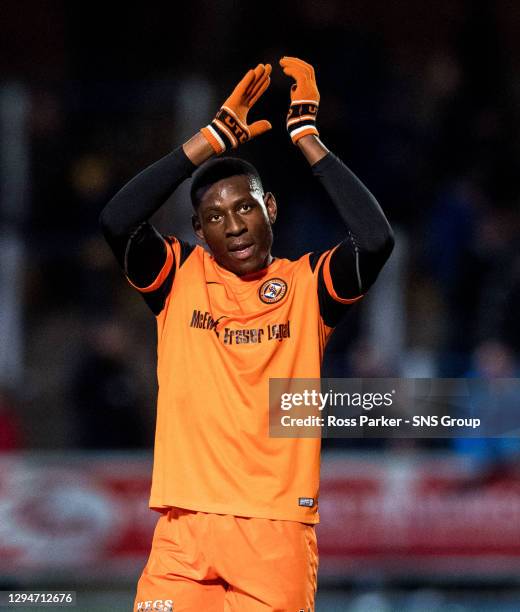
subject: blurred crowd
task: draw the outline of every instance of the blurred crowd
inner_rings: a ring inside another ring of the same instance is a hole
[[[519,82],[520,44],[514,34],[518,8],[502,2],[400,2],[401,8],[368,2],[304,2],[294,12],[289,3],[266,3],[260,15],[253,3],[193,3],[168,15],[128,5],[125,17],[107,14],[103,20],[83,3],[44,3],[24,24],[23,40],[7,38],[15,62],[2,61],[0,89],[16,81],[27,99],[27,185],[25,213],[13,219],[0,199],[0,225],[24,246],[20,262],[22,297],[22,357],[16,371],[0,381],[0,451],[15,448],[123,449],[152,445],[155,413],[155,324],[153,316],[125,281],[99,231],[97,218],[106,201],[134,174],[181,143],[209,120],[245,70],[260,61],[275,63],[283,54],[299,56],[315,65],[321,97],[318,125],[324,143],[358,174],[378,199],[396,232],[396,250],[369,296],[351,311],[328,344],[324,376],[511,377],[519,376],[520,338],[520,291]],[[254,110],[255,117],[271,119],[273,132],[238,151],[258,167],[266,189],[276,193],[281,215],[275,229],[275,255],[291,257],[331,246],[343,237],[339,218],[286,135],[284,126],[290,84],[275,65],[271,88]],[[186,190],[181,190],[153,219],[161,230],[191,240]],[[7,2],[7,25],[19,28],[15,5]],[[48,27],[33,40],[27,32],[38,29],[41,19]],[[30,39],[34,55],[15,53]],[[48,54],[40,54],[45,37],[52,41]]]

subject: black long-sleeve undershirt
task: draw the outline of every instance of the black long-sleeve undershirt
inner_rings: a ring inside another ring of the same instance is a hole
[[[341,298],[352,298],[365,293],[372,284],[392,251],[394,244],[393,232],[378,202],[370,192],[339,158],[329,152],[326,156],[312,166],[312,171],[325,189],[345,224],[347,235],[332,255],[330,263],[331,277],[336,291]]]
[[[170,153],[145,169],[128,182],[108,203],[102,211],[100,217],[100,224],[106,239],[120,264],[138,286],[145,286],[154,279],[165,261],[166,253],[164,242],[156,230],[147,221],[167,200],[179,185],[193,173],[196,167],[186,155],[180,146]],[[127,250],[132,240],[132,265],[126,260]]]
[[[100,221],[104,234],[116,257],[136,286],[144,287],[152,282],[163,266],[166,256],[165,242],[148,220],[170,196],[175,189],[192,174],[196,167],[179,147],[140,173],[122,188],[110,201],[101,213]],[[366,292],[373,282],[392,251],[394,241],[392,231],[384,214],[374,197],[355,175],[333,153],[329,153],[312,167],[312,171],[324,187],[346,225],[347,236],[338,246],[330,259],[330,271],[334,288],[338,296],[346,299],[356,297]],[[332,314],[330,318],[335,324],[337,317]],[[319,304],[324,307],[323,298]]]

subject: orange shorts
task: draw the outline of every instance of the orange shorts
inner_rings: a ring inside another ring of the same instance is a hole
[[[150,556],[138,583],[134,611],[163,612],[313,612],[317,578],[318,556],[314,526],[297,522],[212,514],[173,508],[161,514],[154,532]]]

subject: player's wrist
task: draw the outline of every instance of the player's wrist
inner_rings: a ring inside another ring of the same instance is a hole
[[[252,137],[247,127],[237,116],[232,109],[223,106],[219,111],[211,123],[199,130],[217,155],[223,154],[226,150],[235,149],[241,144],[247,141]]]
[[[300,137],[296,143],[297,147],[302,150],[306,149],[313,145],[313,143],[318,143],[320,142],[317,134],[307,134]]]
[[[291,105],[287,119],[286,127],[293,144],[297,145],[300,140],[308,136],[319,137],[319,132],[316,125],[316,117],[318,108],[318,104],[313,106],[307,104],[305,105]]]
[[[319,106],[318,103],[310,101],[298,101],[292,103],[288,112],[286,124],[288,132],[293,144],[297,145],[300,140],[308,136],[319,137],[319,132],[316,125],[316,119]]]
[[[200,165],[215,154],[214,149],[200,131],[182,145],[182,147],[184,152],[190,161],[196,166]]]
[[[300,138],[296,144],[311,166],[312,166],[325,157],[330,152],[327,148],[316,135],[305,135]]]

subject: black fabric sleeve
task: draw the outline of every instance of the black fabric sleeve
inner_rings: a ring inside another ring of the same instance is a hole
[[[312,166],[312,171],[325,189],[345,224],[346,236],[331,255],[329,265],[331,280],[337,296],[343,299],[352,299],[364,294],[373,283],[393,250],[394,242],[393,232],[380,206],[372,194],[338,157],[329,152],[326,156]],[[333,325],[337,323],[341,314],[345,309],[345,305],[333,299],[325,285],[322,266],[319,271],[319,280],[320,306],[326,324]]]
[[[132,282],[138,287],[146,287],[156,278],[165,262],[168,245],[159,232],[147,221],[165,202],[179,185],[192,174],[196,167],[186,155],[181,146],[141,172],[124,186],[108,203],[102,211],[100,217],[100,224],[106,239],[123,269]]]

